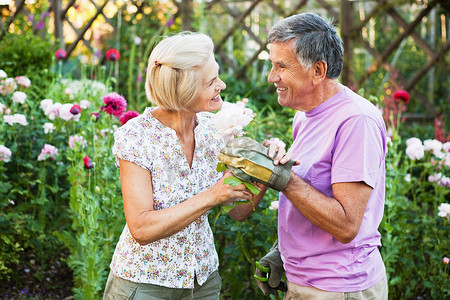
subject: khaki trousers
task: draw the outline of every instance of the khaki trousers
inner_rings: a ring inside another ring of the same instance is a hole
[[[105,300],[171,300],[169,299],[178,300],[201,300],[218,300],[221,289],[222,281],[217,271],[214,271],[204,284],[200,286],[195,278],[194,289],[187,289],[169,288],[156,285],[141,283],[137,283],[117,277],[110,272],[106,285],[103,298]]]
[[[365,290],[356,292],[329,292],[325,291],[312,287],[306,287],[295,284],[289,281],[287,283],[287,291],[285,295],[284,300],[388,300],[388,290],[387,281],[386,277],[373,286]]]

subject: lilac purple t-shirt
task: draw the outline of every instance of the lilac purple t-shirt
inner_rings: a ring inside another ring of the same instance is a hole
[[[385,173],[386,129],[380,111],[371,103],[346,87],[335,95],[312,110],[305,113],[297,112],[293,122],[293,144],[291,148],[293,159],[300,161],[300,165],[292,167],[294,172],[325,195],[332,197],[332,184],[340,182],[354,182],[363,181],[373,189],[368,202],[359,232],[353,241],[347,244],[341,243],[330,234],[313,224],[280,192],[278,219],[279,248],[288,280],[298,285],[315,287],[322,290],[338,292],[351,292],[364,290],[374,285],[385,276],[385,268],[378,248],[381,244],[378,229],[383,215],[385,192]]]

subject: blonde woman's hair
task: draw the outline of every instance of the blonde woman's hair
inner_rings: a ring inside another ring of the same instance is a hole
[[[171,111],[180,111],[188,109],[196,99],[202,84],[202,75],[201,68],[213,55],[213,43],[210,37],[201,33],[183,32],[164,39],[157,44],[150,55],[147,70],[147,76],[145,84],[146,93],[148,100],[163,109]]]

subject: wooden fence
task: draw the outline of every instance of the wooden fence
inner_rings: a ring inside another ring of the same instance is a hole
[[[365,86],[375,73],[381,69],[390,77],[395,77],[400,86],[414,94],[424,106],[430,116],[434,116],[435,108],[431,90],[426,94],[417,88],[419,82],[437,70],[447,75],[442,84],[446,86],[445,101],[450,101],[450,69],[448,64],[450,43],[449,34],[450,2],[445,0],[390,1],[386,0],[360,1],[343,0],[337,1],[313,0],[282,1],[268,0],[213,0],[201,3],[201,7],[205,20],[227,20],[210,27],[206,21],[200,29],[215,37],[215,50],[227,67],[233,69],[237,77],[245,78],[249,69],[254,66],[261,55],[268,52],[266,37],[267,28],[281,18],[300,12],[313,11],[336,20],[345,46],[344,68],[341,78],[342,82],[357,89]],[[105,0],[49,0],[50,5],[46,11],[52,18],[55,43],[59,43],[61,48],[67,46],[68,57],[80,43],[94,53],[94,48],[89,40],[85,38],[86,33],[100,15],[107,23],[119,16],[107,17],[104,12],[106,5],[116,5],[118,14],[127,14],[126,6],[135,6],[131,17],[135,18],[140,14],[145,14],[145,8],[154,5],[156,1],[144,0],[115,1]],[[404,46],[406,39],[414,39],[415,44],[426,56],[426,63],[407,77],[394,65],[395,53]],[[20,15],[30,15],[28,2],[37,1],[13,0],[10,5],[0,6],[1,17],[0,22],[0,40],[4,38],[10,27]],[[200,2],[192,0],[173,1],[166,3],[174,8],[173,17],[180,19],[182,30],[191,30]],[[377,49],[370,36],[370,32],[375,22],[386,22],[387,26],[396,25],[397,35],[382,49]],[[87,2],[95,7],[95,13],[81,27],[77,27],[67,14],[69,9]],[[229,45],[236,35],[245,35],[245,44],[249,45],[245,61],[237,62]],[[355,63],[354,56],[357,51],[363,51],[368,58],[363,74],[355,78],[354,71]],[[69,44],[64,41],[63,27],[69,27],[76,35],[75,40]],[[39,25],[35,20],[34,28]],[[408,19],[404,17],[406,9]],[[260,23],[266,24],[262,29]]]

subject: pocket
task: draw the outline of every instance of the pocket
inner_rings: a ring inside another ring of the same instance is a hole
[[[118,277],[111,274],[111,278],[108,280],[107,289],[105,289],[104,300],[131,300],[135,299],[138,286],[138,284]]]

